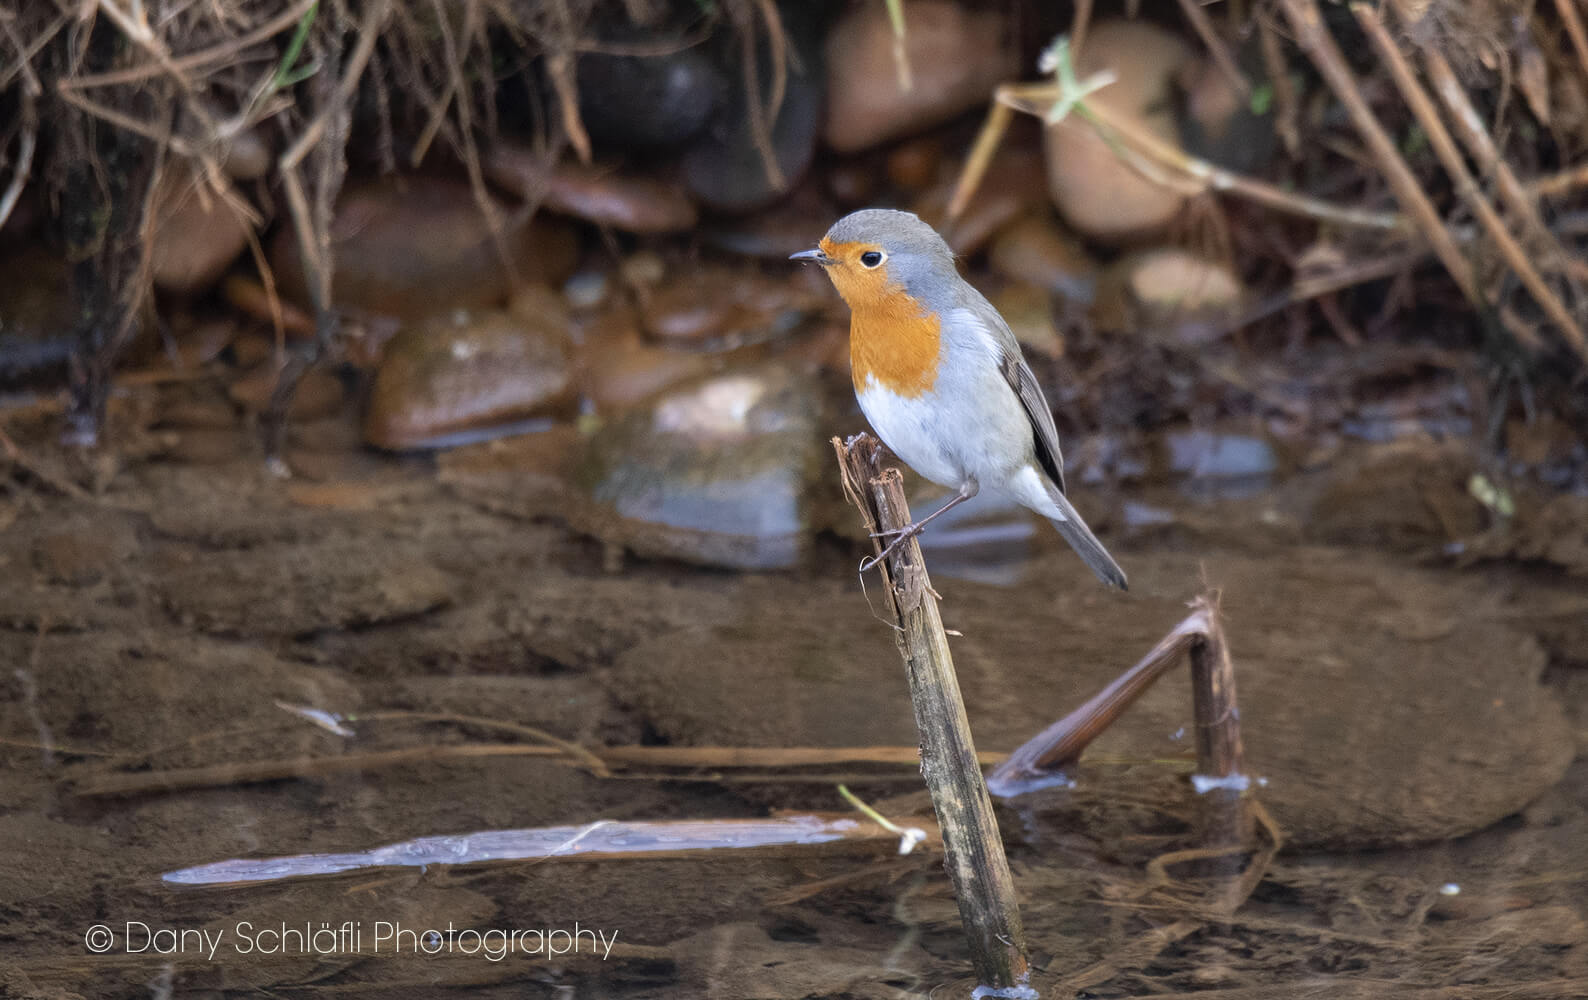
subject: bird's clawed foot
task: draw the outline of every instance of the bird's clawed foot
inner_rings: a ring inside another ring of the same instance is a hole
[[[974,478],[969,478],[960,486],[958,492],[941,507],[928,516],[901,528],[887,529],[871,533],[872,538],[894,538],[880,553],[863,561],[860,567],[861,574],[867,572],[879,565],[900,545],[920,534],[929,523],[959,504],[975,496],[978,491],[978,486]]]
[[[868,572],[875,568],[888,558],[899,546],[921,533],[925,526],[925,520],[912,523],[902,528],[890,529],[871,533],[871,538],[893,538],[880,553],[864,559],[859,568],[862,573]]]

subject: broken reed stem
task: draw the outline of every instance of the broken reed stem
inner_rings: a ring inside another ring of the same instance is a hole
[[[1200,615],[1193,615],[1182,622],[1139,661],[1086,702],[1024,743],[988,776],[988,784],[999,796],[1012,796],[1051,783],[1057,773],[1074,764],[1089,745],[1111,725],[1161,677],[1180,661],[1180,656],[1206,631]]]
[[[1199,776],[1217,779],[1235,779],[1244,783],[1244,754],[1233,664],[1222,631],[1215,595],[1199,597],[1194,605],[1205,623],[1202,633],[1191,644],[1189,653]],[[1213,844],[1248,844],[1254,832],[1251,811],[1246,808],[1246,789],[1233,784],[1212,786],[1203,793],[1203,839]]]
[[[1197,775],[1217,779],[1243,775],[1244,757],[1233,665],[1220,625],[1217,594],[1199,596],[1192,604],[1193,611],[1140,660],[1091,699],[1023,744],[988,776],[988,786],[1001,797],[1010,797],[1054,784],[1078,760],[1086,748],[1186,654],[1189,658],[1197,748]],[[1242,787],[1214,787],[1205,793],[1203,819],[1205,839],[1214,844],[1247,844],[1253,832],[1252,813]]]
[[[947,639],[916,539],[898,546],[882,566],[921,741],[921,771],[930,792],[943,836],[946,868],[951,879],[980,985],[1003,989],[1024,987],[1030,975],[1024,931],[1001,837],[978,762]],[[863,433],[843,442],[833,439],[846,495],[858,507],[870,533],[900,529],[911,523],[898,470],[880,468],[878,442]]]

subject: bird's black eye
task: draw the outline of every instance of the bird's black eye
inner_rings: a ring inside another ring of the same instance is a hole
[[[859,259],[862,265],[869,269],[873,269],[879,266],[884,260],[884,255],[878,251],[869,251],[862,254]]]

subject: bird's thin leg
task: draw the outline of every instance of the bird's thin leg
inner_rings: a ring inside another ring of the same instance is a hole
[[[969,479],[959,487],[959,492],[940,508],[927,516],[902,528],[889,529],[871,534],[873,538],[892,537],[888,545],[878,554],[863,561],[860,567],[861,572],[868,572],[882,562],[900,545],[921,533],[928,524],[942,514],[977,495],[980,485],[973,479]]]

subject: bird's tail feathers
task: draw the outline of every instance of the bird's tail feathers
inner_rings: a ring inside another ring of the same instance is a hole
[[[1063,519],[1051,519],[1056,528],[1082,559],[1105,584],[1121,590],[1129,590],[1125,573],[1092,532],[1065,495],[1054,484],[1045,483],[1050,497],[1062,513]]]

